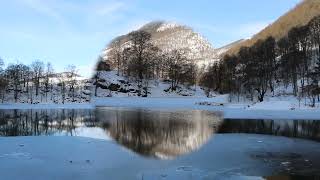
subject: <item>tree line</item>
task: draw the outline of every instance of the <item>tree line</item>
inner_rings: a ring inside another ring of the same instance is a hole
[[[253,100],[263,101],[266,94],[269,92],[274,94],[277,87],[283,87],[292,89],[292,94],[301,100],[302,98],[309,99],[313,107],[316,101],[320,101],[319,95],[320,91],[319,83],[320,79],[320,16],[314,17],[307,25],[292,28],[285,37],[277,40],[271,36],[263,40],[260,40],[250,47],[242,47],[237,54],[229,55],[225,55],[222,61],[211,65],[201,77],[199,84],[206,88],[207,92],[216,91],[222,93],[230,93],[232,97],[238,98],[243,97]]]
[[[140,30],[129,33],[127,45],[123,45],[122,40],[115,40],[106,60],[111,64],[111,68],[115,68],[118,74],[135,80],[139,89],[139,96],[148,96],[149,83],[151,79],[162,79],[170,82],[170,87],[166,91],[176,91],[180,84],[188,86],[196,85],[196,79],[197,69],[195,64],[189,59],[185,55],[186,50],[181,49],[177,49],[169,51],[163,51],[163,50],[151,43],[151,34],[145,31]],[[104,64],[104,59],[100,57],[97,70],[103,70],[106,68]]]
[[[4,68],[4,61],[0,59],[1,64],[0,69],[0,95],[1,101],[26,103],[30,103],[32,104],[42,102],[64,103],[67,101],[73,102],[81,100],[80,99],[79,91],[81,87],[78,86],[77,77],[77,68],[73,65],[69,65],[65,68],[65,72],[61,73],[56,73],[51,63],[50,62],[46,63],[38,60],[33,62],[29,65],[21,63],[13,63]]]

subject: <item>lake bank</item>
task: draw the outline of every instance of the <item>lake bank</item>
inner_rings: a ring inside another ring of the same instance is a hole
[[[119,107],[132,108],[158,109],[177,110],[200,110],[217,111],[222,112],[224,118],[249,119],[305,119],[320,120],[320,108],[311,108],[304,106],[300,108],[299,107],[293,108],[289,105],[292,105],[286,101],[274,101],[259,103],[251,104],[253,103],[228,103],[225,96],[219,96],[215,98],[169,98],[133,98],[135,97],[128,98],[98,98],[94,100],[95,106]]]
[[[96,98],[90,103],[80,103],[58,104],[32,104],[14,103],[0,104],[0,110],[19,109],[92,109],[103,106],[112,107],[140,108],[151,109],[161,109],[194,110],[200,110],[217,111],[222,112],[225,118],[250,119],[305,119],[320,120],[320,108],[314,108],[306,106],[300,106],[288,100],[279,100],[267,101],[260,103],[252,103],[248,102],[242,103],[228,103],[225,96],[218,96],[214,98],[192,98],[186,97],[150,98],[125,97],[117,98]]]

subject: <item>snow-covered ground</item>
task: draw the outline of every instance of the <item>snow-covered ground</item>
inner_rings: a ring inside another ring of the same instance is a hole
[[[208,99],[203,89],[198,86],[189,88],[182,86],[178,92],[165,91],[170,87],[170,82],[167,82],[159,80],[150,80],[148,90],[150,93],[147,98],[138,97],[136,91],[138,88],[133,79],[128,79],[125,77],[117,75],[116,71],[100,72],[101,83],[106,87],[110,86],[110,84],[115,84],[119,87],[112,91],[108,89],[104,89],[98,88],[98,97],[92,98],[92,103],[97,106],[123,107],[142,108],[154,108],[183,109],[199,109],[217,111],[223,111],[225,118],[244,118],[254,119],[258,118],[263,119],[320,119],[320,105],[318,102],[315,107],[309,107],[307,98],[299,100],[289,93],[293,92],[291,87],[284,88],[280,85],[276,87],[274,94],[267,93],[264,102],[253,102],[248,100],[244,101],[243,98],[238,103],[234,98],[232,102],[229,102],[229,96],[227,95],[211,94],[214,96]],[[120,92],[124,89],[131,90],[126,93]]]
[[[275,89],[275,95],[267,94],[263,102],[253,102],[240,100],[240,102],[236,102],[236,100],[229,102],[229,95],[223,95],[213,94],[213,97],[207,98],[204,90],[197,86],[188,88],[182,86],[177,92],[166,91],[170,86],[170,82],[167,82],[159,80],[150,80],[148,90],[150,93],[147,98],[137,97],[137,91],[139,89],[133,79],[128,79],[122,76],[118,76],[116,71],[100,72],[100,79],[99,83],[108,88],[106,89],[98,88],[98,97],[93,97],[90,103],[68,103],[64,104],[42,103],[37,104],[17,103],[8,103],[0,104],[0,109],[90,109],[96,106],[122,107],[141,108],[150,108],[154,109],[159,108],[166,109],[197,109],[223,112],[225,118],[256,119],[320,119],[320,105],[318,102],[315,107],[308,106],[307,99],[301,99],[300,101],[289,93],[293,90],[289,87],[285,89],[280,87],[280,88]],[[93,86],[88,94],[93,95],[94,87]],[[109,89],[110,85],[114,86],[113,90]]]
[[[185,110],[192,109],[208,110],[213,111],[219,111],[223,112],[225,118],[250,119],[320,119],[320,109],[318,104],[313,108],[309,106],[306,106],[293,97],[269,97],[266,101],[257,103],[247,102],[240,103],[232,102],[233,103],[228,102],[228,95],[220,95],[210,98],[197,96],[186,97],[182,96],[173,95],[168,97],[149,97],[145,98],[139,97],[103,97],[93,98],[91,103],[78,103],[56,104],[48,103],[32,104],[32,105],[24,103],[10,103],[0,104],[0,109],[92,109],[97,106],[120,107],[156,109],[181,109]]]
[[[138,93],[139,89],[135,80],[132,78],[129,79],[120,75],[117,75],[117,71],[105,71],[100,73],[100,84],[106,87],[110,87],[110,85],[118,85],[118,87],[112,88],[114,90],[98,88],[98,97],[134,97],[138,97]],[[195,86],[189,87],[182,86],[176,91],[167,91],[170,87],[170,82],[166,82],[162,80],[149,80],[148,87],[149,92],[148,97],[205,97],[205,93],[199,86]],[[142,91],[141,94],[145,94]]]
[[[288,98],[287,100],[276,98],[272,98],[267,101],[259,103],[246,102],[244,103],[228,103],[228,95],[222,95],[211,98],[201,97],[150,97],[146,98],[136,97],[116,97],[94,98],[91,103],[81,103],[59,104],[0,104],[0,109],[91,109],[97,106],[120,107],[156,109],[171,109],[182,110],[195,109],[202,110],[219,111],[223,112],[225,118],[248,119],[315,119],[313,120],[320,119],[320,109],[318,106],[314,108],[302,105],[299,106],[299,102],[294,100],[294,98]]]
[[[184,97],[176,98],[133,98],[135,97],[127,98],[98,98],[93,101],[96,106],[123,107],[141,108],[154,109],[183,109],[181,110],[195,109],[202,110],[219,111],[223,112],[225,118],[248,119],[315,119],[313,120],[320,119],[320,108],[310,108],[306,107],[299,109],[291,109],[291,104],[287,101],[283,101],[279,103],[279,101],[271,101],[267,102],[257,103],[253,105],[246,103],[226,103],[226,96],[220,96],[215,98],[188,98]]]
[[[52,104],[75,103],[88,103],[90,100],[90,95],[91,91],[89,90],[91,87],[90,79],[84,78],[86,77],[77,76],[74,78],[75,82],[73,86],[74,88],[74,92],[70,89],[71,87],[70,81],[74,82],[67,78],[67,73],[59,73],[49,78],[49,83],[46,88],[45,84],[44,79],[41,79],[39,88],[38,89],[38,95],[36,92],[36,88],[34,82],[30,81],[20,85],[16,89],[10,84],[7,88],[3,97],[1,97],[0,104],[10,103],[15,104],[13,103],[30,104]],[[62,86],[62,82],[64,82],[65,86],[64,88]],[[17,96],[15,99],[15,92],[17,92]],[[64,94],[63,89],[64,89]]]

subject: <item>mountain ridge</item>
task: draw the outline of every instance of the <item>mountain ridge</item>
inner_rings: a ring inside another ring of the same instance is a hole
[[[208,40],[198,33],[193,30],[192,28],[185,25],[181,25],[175,22],[163,21],[151,21],[137,30],[145,31],[151,34],[151,42],[165,52],[171,51],[177,49],[183,49],[186,53],[185,55],[190,59],[194,61],[198,64],[205,64],[217,61],[218,56],[216,51]],[[119,42],[121,47],[125,46],[129,40],[128,34],[117,37],[111,41],[102,53],[102,57],[106,60],[108,59],[108,54]]]
[[[306,25],[313,17],[320,15],[320,0],[304,0],[299,3],[293,8],[281,16],[275,21],[249,39],[240,43],[235,46],[234,46],[227,51],[226,54],[236,54],[242,46],[247,47],[251,46],[256,42],[261,39],[261,40],[265,39],[269,36],[272,36],[277,40],[287,35],[288,31],[293,27]]]

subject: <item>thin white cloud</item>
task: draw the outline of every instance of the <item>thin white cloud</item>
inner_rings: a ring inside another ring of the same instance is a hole
[[[270,21],[266,22],[267,21],[264,21],[260,22],[254,22],[241,25],[240,26],[239,28],[235,28],[234,34],[237,35],[242,38],[251,38],[251,37],[265,28],[270,24]]]
[[[220,27],[222,26],[218,27],[212,25],[204,24],[195,24],[196,29],[208,31],[212,33],[216,33],[223,34],[231,35],[240,39],[243,38],[249,38],[251,37],[265,28],[273,21],[261,21],[259,22],[251,22],[238,25],[235,25],[231,27],[230,26]]]
[[[126,4],[122,2],[118,1],[119,2],[113,2],[102,4],[98,4],[94,9],[94,11],[97,15],[102,16],[109,16],[118,11],[122,10],[126,8]]]
[[[22,3],[35,12],[50,18],[54,19],[65,32],[72,31],[68,34],[73,34],[73,31],[77,31],[77,28],[72,30],[72,24],[73,20],[68,21],[69,15],[70,13],[83,22],[86,28],[90,27],[94,28],[100,25],[113,23],[121,17],[122,17],[124,11],[127,10],[129,5],[123,1],[113,1],[115,0],[107,1],[97,1],[88,3],[84,2],[59,1],[29,0],[21,0]]]
[[[24,0],[20,1],[22,2],[28,7],[39,13],[43,14],[56,20],[61,23],[65,23],[65,21],[62,15],[61,15],[54,9],[48,4],[45,3],[49,1],[32,0]]]

